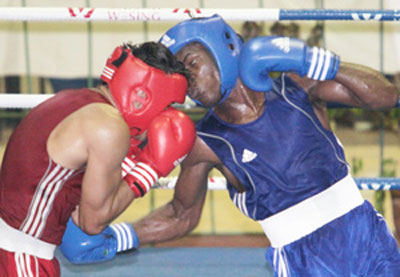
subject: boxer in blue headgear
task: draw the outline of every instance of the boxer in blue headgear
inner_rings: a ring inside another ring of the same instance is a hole
[[[238,64],[240,49],[242,44],[242,40],[230,26],[218,15],[206,18],[199,18],[182,22],[169,29],[163,36],[160,41],[171,50],[172,53],[175,54],[186,45],[195,42],[201,43],[211,53],[218,68],[220,76],[221,87],[220,88],[222,97],[218,103],[219,104],[226,100],[235,86],[239,75],[238,70]],[[202,105],[202,103],[193,98],[196,103]]]
[[[266,256],[278,276],[400,276],[400,255],[395,241],[382,217],[378,215],[369,202],[364,201],[350,173],[342,146],[330,128],[326,102],[336,102],[353,106],[378,109],[389,108],[395,105],[399,97],[396,88],[377,71],[363,66],[340,62],[340,57],[325,49],[307,46],[303,41],[294,38],[265,36],[252,39],[241,45],[240,40],[228,25],[218,15],[210,18],[194,19],[180,23],[168,31],[161,40],[192,74],[187,94],[210,109],[196,126],[197,136],[194,146],[182,164],[172,201],[133,225],[141,244],[153,243],[177,238],[189,233],[198,224],[207,193],[207,178],[212,169],[218,169],[227,180],[227,188],[232,201],[243,214],[259,222],[271,243]],[[269,75],[270,71],[285,72],[281,77],[272,80]]]

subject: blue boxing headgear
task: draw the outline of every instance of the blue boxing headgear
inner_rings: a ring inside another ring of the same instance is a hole
[[[239,75],[238,64],[240,49],[242,44],[242,40],[230,26],[218,15],[214,15],[206,18],[196,18],[179,23],[167,31],[159,41],[171,50],[174,55],[185,46],[193,42],[198,42],[204,46],[212,55],[219,70],[221,85],[221,91],[222,97],[218,104],[226,100],[235,86]],[[202,105],[198,100],[193,100],[198,104]]]

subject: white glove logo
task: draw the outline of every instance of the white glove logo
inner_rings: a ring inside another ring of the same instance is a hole
[[[184,155],[180,158],[173,162],[173,165],[176,167],[177,166],[186,158],[187,154]]]
[[[271,42],[276,46],[282,51],[286,53],[289,53],[290,51],[290,38],[286,37],[281,37],[283,38],[277,38],[272,40]]]

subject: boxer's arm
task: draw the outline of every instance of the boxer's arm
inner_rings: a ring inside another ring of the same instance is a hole
[[[208,172],[212,169],[211,162],[206,162],[211,150],[198,137],[192,150],[185,160],[182,166],[181,174],[177,183],[173,200],[165,206],[158,209],[134,225],[137,231],[129,224],[124,223],[117,225],[111,225],[104,230],[101,234],[92,236],[85,234],[70,220],[66,229],[60,249],[70,262],[78,264],[100,262],[112,259],[118,252],[138,247],[140,238],[141,243],[159,242],[179,237],[184,235],[191,231],[198,223],[204,202],[207,189],[207,182]],[[138,240],[138,232],[141,233]]]
[[[165,241],[180,237],[191,231],[198,223],[204,202],[207,189],[207,174],[209,170],[205,163],[196,163],[195,165],[183,162],[181,173],[176,186],[174,198],[171,202],[153,212],[135,224],[133,228],[130,224],[124,223],[111,225],[98,235],[87,235],[70,220],[67,226],[60,249],[66,258],[71,262],[75,264],[84,264],[107,261],[113,258],[119,252],[139,247],[139,242],[142,244]],[[185,161],[191,159],[189,154]]]
[[[256,91],[267,91],[272,89],[272,80],[269,75],[270,72],[294,72],[302,77],[307,76],[309,79],[321,81],[334,79],[340,67],[340,57],[332,52],[321,48],[307,46],[304,41],[294,38],[286,37],[265,36],[251,39],[242,46],[239,58],[239,74],[242,81],[249,89]]]
[[[391,108],[397,104],[399,96],[395,87],[379,72],[365,66],[340,62],[340,57],[331,52],[321,48],[309,47],[302,41],[294,38],[269,36],[255,38],[244,44],[239,57],[239,71],[241,79],[248,88],[257,91],[266,91],[272,88],[272,82],[268,73],[272,71],[289,72],[299,74],[293,78],[309,93],[314,101],[335,102],[353,106],[375,109]]]
[[[134,194],[127,184],[121,178],[121,163],[124,159],[128,151],[130,140],[129,130],[122,119],[118,119],[108,116],[103,116],[85,128],[86,132],[85,134],[88,156],[85,173],[83,178],[79,214],[79,222],[75,222],[88,234],[96,234],[100,232],[129,205],[134,198]]]
[[[191,149],[194,143],[196,134],[194,124],[187,115],[173,108],[169,108],[153,119],[147,131],[148,142],[143,151],[139,152],[134,158],[136,165],[129,171],[121,183],[121,163],[127,151],[121,151],[121,143],[126,143],[126,130],[117,124],[109,124],[108,130],[102,130],[106,135],[97,134],[95,142],[86,144],[90,146],[87,167],[83,182],[78,225],[89,234],[96,234],[102,230],[126,208],[135,197],[141,197],[149,190],[159,177],[168,175],[186,155]]]
[[[208,174],[214,165],[206,161],[207,157],[203,158],[208,153],[207,147],[201,139],[197,138],[193,149],[181,165],[181,170],[176,184],[174,196],[172,201],[154,211],[139,221],[133,224],[133,226],[139,238],[140,244],[155,243],[175,239],[186,235],[196,227],[199,221],[207,190],[207,182]]]
[[[395,86],[390,82],[379,72],[370,68],[365,66],[342,62],[338,72],[334,80],[321,82],[309,80],[307,85],[309,94],[313,97],[321,100],[325,102],[333,102],[345,104],[350,106],[361,107],[371,109],[386,109],[395,106],[399,100],[399,95]]]

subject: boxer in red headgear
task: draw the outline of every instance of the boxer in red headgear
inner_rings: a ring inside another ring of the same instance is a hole
[[[68,223],[85,235],[99,233],[127,207],[134,198],[143,196],[159,177],[167,175],[187,153],[194,143],[195,133],[194,125],[185,114],[170,107],[171,102],[183,102],[187,84],[185,67],[176,60],[167,48],[157,43],[147,43],[137,46],[125,45],[116,49],[108,62],[102,79],[107,83],[97,88],[62,91],[32,110],[16,129],[8,143],[0,173],[0,193],[0,276],[15,276],[26,273],[36,276],[59,276],[60,269],[53,250],[61,243],[68,219],[72,216],[75,222]],[[108,234],[129,239],[125,241],[114,240],[116,247],[120,249],[137,241],[134,231],[123,225],[114,229],[108,228]],[[140,149],[137,144],[146,137],[148,143]],[[136,136],[131,147],[131,133]]]
[[[148,65],[140,59],[135,57],[127,46],[121,46],[116,48],[108,60],[102,74],[101,79],[107,83],[110,91],[117,107],[130,128],[132,135],[137,135],[143,133],[148,127],[153,118],[173,102],[183,103],[185,99],[187,86],[187,80],[183,75],[177,74],[167,74],[161,70]]]
[[[149,127],[152,122],[153,124],[149,131],[149,143],[151,142],[152,134],[156,134],[154,138],[162,132],[166,120],[165,116],[174,120],[170,123],[176,123],[176,120],[188,120],[184,114],[172,108],[165,109],[173,102],[183,103],[185,99],[187,84],[187,79],[183,75],[175,73],[169,74],[158,68],[149,65],[132,54],[136,48],[126,45],[117,47],[108,59],[102,74],[101,79],[107,84],[113,100],[116,106],[124,119],[129,126],[133,144],[137,144],[136,137],[143,134]],[[126,175],[125,179],[137,196],[143,196],[154,183],[158,180],[159,176],[165,176],[175,167],[176,161],[180,160],[189,149],[185,148],[180,148],[182,155],[178,157],[171,155],[166,155],[159,148],[155,153],[151,153],[152,158],[148,156],[148,152],[151,148],[147,146],[141,154],[136,153],[138,157],[126,157],[125,162],[129,172],[130,164],[136,164],[130,173]],[[153,165],[156,161],[151,158],[160,159],[156,154],[162,154],[163,156],[159,164]],[[162,144],[160,140],[155,146],[170,149],[168,145]],[[178,136],[184,138],[184,134],[178,133]],[[153,122],[156,115],[159,117]],[[188,132],[192,134],[193,128]],[[194,137],[188,142],[193,142]],[[176,159],[169,161],[173,157]],[[162,113],[163,117],[158,116]]]
[[[160,69],[149,65],[134,55],[135,47],[124,45],[116,48],[107,61],[104,69],[101,78],[108,86],[113,102],[129,127],[132,138],[131,142],[136,146],[138,141],[134,139],[143,134],[148,129],[149,143],[151,143],[152,134],[156,134],[154,138],[161,133],[165,124],[174,124],[180,120],[189,120],[184,114],[168,106],[174,102],[183,103],[185,99],[187,84],[186,76],[176,73],[168,74]],[[128,173],[125,179],[137,196],[143,196],[154,183],[158,180],[159,176],[165,176],[175,167],[176,161],[180,160],[188,150],[187,146],[179,149],[182,155],[178,157],[171,155],[166,155],[159,149],[149,157],[148,151],[152,151],[150,147],[146,147],[143,152],[135,150],[137,157],[128,155],[124,162],[128,169],[123,172]],[[159,141],[152,147],[159,147],[170,149],[164,142]],[[158,165],[155,159],[160,158],[156,155],[160,154],[164,155]],[[133,169],[129,171],[129,164],[135,165]],[[184,138],[184,134],[177,132],[178,136]],[[194,134],[193,128],[189,129],[189,133]],[[168,119],[170,123],[163,122]],[[187,142],[193,142],[194,138]],[[154,117],[158,118],[153,122]],[[171,157],[176,160],[169,160]]]

